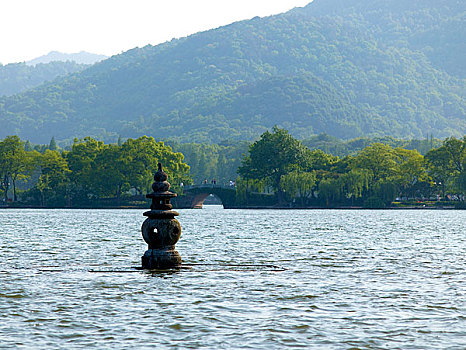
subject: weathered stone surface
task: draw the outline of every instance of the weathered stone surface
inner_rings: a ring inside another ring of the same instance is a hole
[[[182,262],[181,256],[179,254],[175,249],[174,251],[174,246],[170,247],[166,247],[163,249],[148,249],[142,257],[142,264],[143,268],[148,269],[166,269],[180,267]]]
[[[170,184],[166,181],[162,182],[155,182],[152,184],[152,188],[154,192],[164,192],[169,190],[170,186]]]
[[[179,213],[175,211],[171,210],[160,210],[156,209],[158,210],[154,210],[148,211],[143,213],[143,215],[151,218],[174,218],[174,217],[179,215]]]
[[[179,222],[175,219],[157,219],[147,218],[144,222],[142,226],[142,234],[144,239],[148,245],[149,249],[153,249],[162,248],[168,246],[174,246],[178,241],[180,237],[181,233],[181,226]]]

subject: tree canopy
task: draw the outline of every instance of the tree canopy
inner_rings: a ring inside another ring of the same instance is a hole
[[[88,205],[98,199],[110,197],[119,199],[131,189],[137,194],[142,194],[150,192],[154,174],[157,170],[157,163],[161,162],[169,175],[174,189],[178,189],[181,182],[190,183],[189,166],[183,162],[183,154],[175,152],[161,141],[157,142],[154,138],[145,136],[135,139],[127,139],[120,147],[116,144],[107,144],[89,137],[82,139],[75,139],[70,150],[55,150],[50,146],[41,153],[35,150],[26,151],[24,142],[20,140],[18,136],[10,136],[0,142],[0,167],[1,183],[0,190],[3,194],[6,203],[9,197],[11,183],[13,186],[13,198],[10,198],[15,203],[18,199],[15,186],[18,180],[24,180],[34,175],[34,182],[24,196],[29,197],[44,206],[50,205],[65,206],[76,204]]]
[[[353,155],[340,158],[327,154],[321,150],[310,150],[299,141],[290,136],[286,130],[274,128],[272,132],[265,132],[259,140],[252,144],[238,171],[240,178],[240,200],[248,204],[248,193],[264,192],[264,185],[270,187],[278,196],[278,202],[283,203],[284,199],[293,205],[310,206],[361,206],[381,208],[390,205],[396,198],[405,199],[436,200],[448,196],[464,203],[466,196],[466,136],[462,139],[450,138],[445,139],[440,147],[431,149],[425,157],[416,150],[410,150],[399,147],[394,148],[387,144],[374,142]]]
[[[47,206],[94,206],[102,200],[109,199],[115,204],[131,195],[151,192],[150,186],[158,161],[163,163],[174,190],[183,193],[181,183],[192,184],[191,171],[200,179],[227,174],[217,178],[219,185],[228,185],[229,190],[236,189],[236,200],[238,205],[269,205],[313,207],[358,206],[381,208],[391,205],[395,200],[433,202],[446,199],[455,201],[458,206],[466,206],[466,136],[460,139],[452,137],[444,139],[440,145],[429,150],[425,156],[417,151],[375,142],[350,155],[337,157],[318,149],[311,150],[289,134],[287,130],[275,127],[249,146],[249,152],[239,161],[240,154],[245,145],[231,145],[173,144],[176,151],[162,142],[146,136],[136,139],[120,140],[120,144],[107,144],[89,137],[74,140],[73,145],[65,150],[56,145],[34,145],[23,141],[17,136],[9,136],[0,142],[0,194],[6,202],[10,201]],[[230,160],[233,164],[240,164],[235,187],[232,180],[235,175],[228,172]],[[180,147],[185,149],[190,167],[178,151]]]
[[[29,65],[25,63],[15,63],[4,65],[4,66],[0,64],[0,96],[10,96],[38,86],[46,82],[54,80],[58,77],[63,76],[83,70],[88,65],[78,64],[72,61],[62,62],[55,61],[48,63],[42,63],[35,65]]]
[[[261,135],[260,139],[252,144],[249,148],[249,155],[243,159],[242,164],[237,172],[243,177],[247,179],[267,180],[274,190],[281,192],[280,182],[283,176],[287,175],[292,171],[305,165],[306,157],[306,148],[301,142],[291,136],[287,130],[274,127],[272,132],[267,131]]]

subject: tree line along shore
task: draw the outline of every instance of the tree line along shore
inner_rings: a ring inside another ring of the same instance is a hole
[[[319,149],[313,149],[291,135],[287,130],[276,127],[264,132],[257,141],[217,144],[179,144],[168,141],[157,141],[152,137],[145,136],[109,144],[89,137],[74,140],[72,145],[60,149],[53,137],[49,145],[32,145],[16,136],[8,136],[0,142],[0,207],[95,207],[148,207],[143,195],[149,192],[158,161],[162,163],[172,185],[171,190],[183,197],[186,186],[203,182],[227,184],[235,191],[235,207],[261,207],[300,208],[379,208],[444,207],[465,208],[466,182],[466,137],[440,140],[428,139],[418,143],[418,149],[409,149],[380,139],[364,143],[360,150],[337,156]]]

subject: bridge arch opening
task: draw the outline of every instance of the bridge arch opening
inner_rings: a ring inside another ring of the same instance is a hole
[[[219,197],[215,194],[210,193],[204,200],[203,203],[203,205],[222,205],[223,207],[223,203],[220,197]]]
[[[185,207],[192,208],[202,208],[204,203],[206,204],[216,204],[221,205],[225,208],[230,208],[235,205],[236,199],[236,189],[230,186],[212,185],[194,185],[184,188],[184,199]]]
[[[220,205],[224,208],[224,205],[221,198],[215,194],[209,193],[203,193],[198,195],[194,198],[192,207],[196,209],[202,209],[204,205]]]

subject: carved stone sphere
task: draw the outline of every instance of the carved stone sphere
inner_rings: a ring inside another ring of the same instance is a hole
[[[150,249],[160,248],[170,246],[174,246],[178,241],[180,237],[181,233],[181,226],[179,222],[175,219],[161,219],[147,218],[144,222],[141,229],[143,237]]]

